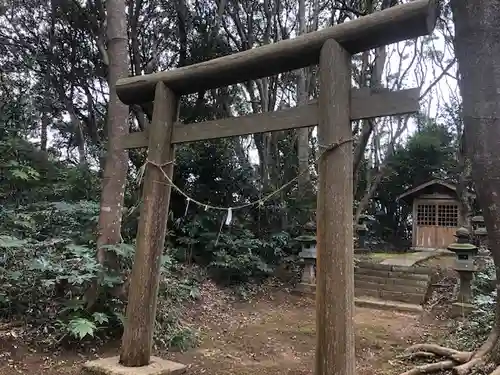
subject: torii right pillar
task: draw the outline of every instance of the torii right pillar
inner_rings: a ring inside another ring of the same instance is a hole
[[[318,142],[322,149],[337,145],[332,151],[326,151],[319,163],[318,170],[319,174],[317,208],[317,266],[316,299],[316,375],[355,375],[354,286],[353,233],[353,164],[352,135],[350,118],[351,56],[343,47],[331,38],[321,48],[319,70],[320,80]]]

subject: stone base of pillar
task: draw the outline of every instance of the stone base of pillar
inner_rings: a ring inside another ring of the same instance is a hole
[[[162,359],[155,357],[151,357],[151,361],[150,365],[141,367],[125,367],[119,364],[119,357],[112,357],[95,360],[85,363],[82,368],[81,375],[177,375],[184,374],[188,367],[182,364]]]

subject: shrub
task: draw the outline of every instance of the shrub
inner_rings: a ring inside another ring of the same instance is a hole
[[[120,265],[120,270],[106,269],[98,263],[95,255],[94,232],[99,205],[89,202],[80,202],[75,204],[63,203],[38,204],[13,211],[4,210],[2,214],[4,219],[2,230],[5,234],[0,234],[0,318],[27,320],[41,332],[47,344],[55,344],[64,341],[86,341],[96,337],[113,336],[121,332],[124,320],[124,303],[112,295],[111,291],[124,282],[124,275],[130,271],[134,254],[134,246],[129,244],[107,246],[107,251],[114,253]],[[176,269],[178,265],[165,255],[162,262],[163,280],[161,287],[162,297],[168,300],[169,309],[158,309],[162,329],[157,331],[157,343],[164,345],[185,347],[194,341],[179,322],[178,315],[172,313],[168,318],[163,311],[173,311],[185,301],[196,297],[196,284],[190,279],[177,280]],[[100,285],[100,298],[91,309],[86,308],[85,293],[95,281]],[[161,300],[160,305],[168,303]]]
[[[174,252],[179,260],[189,261],[193,258],[207,266],[209,274],[215,280],[227,284],[235,284],[264,279],[269,276],[280,263],[292,252],[299,252],[298,247],[294,245],[289,234],[285,232],[281,232],[274,234],[257,236],[254,232],[241,226],[236,223],[229,228],[221,228],[217,231],[212,230],[208,218],[194,220],[179,228],[173,242]]]
[[[472,303],[475,307],[474,311],[468,316],[466,320],[459,321],[455,324],[455,328],[451,336],[450,341],[458,342],[460,347],[465,350],[473,350],[485,340],[494,324],[495,316],[496,290],[493,286],[492,281],[496,279],[494,262],[490,259],[486,264],[484,269],[476,273],[472,284],[473,298]]]

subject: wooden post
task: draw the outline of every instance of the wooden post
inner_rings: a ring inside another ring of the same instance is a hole
[[[316,302],[317,316],[316,325],[317,335],[315,375],[354,375],[355,370],[354,319],[354,273],[353,250],[353,208],[352,172],[353,159],[352,142],[346,142],[323,156],[319,162],[318,170],[319,174],[317,208],[317,277]],[[326,147],[350,139],[352,135],[349,108],[351,78],[350,73],[350,54],[335,41],[331,39],[326,41],[321,50],[319,67],[320,77],[318,140],[320,146]]]
[[[122,349],[120,359],[121,364],[128,367],[148,366],[150,360],[155,320],[161,259],[164,247],[171,186],[158,166],[148,164],[146,168],[142,194],[143,200],[137,236],[135,259],[131,275],[125,329],[122,339]],[[161,82],[156,84],[154,106],[149,139],[148,160],[159,165],[173,161],[174,155],[174,147],[171,143],[173,124],[177,119],[178,97]],[[173,173],[173,163],[163,166],[170,179]]]

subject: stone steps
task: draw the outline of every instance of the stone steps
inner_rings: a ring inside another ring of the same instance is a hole
[[[407,313],[423,313],[423,310],[422,306],[414,304],[410,304],[402,302],[389,301],[383,300],[377,298],[363,297],[355,297],[355,305],[358,307],[376,309],[394,311],[402,312]]]
[[[428,280],[419,278],[417,279],[408,279],[397,277],[393,277],[375,276],[363,274],[356,274],[356,280],[364,282],[379,284],[396,285],[416,286],[420,286],[427,289],[428,284]]]
[[[394,311],[414,313],[420,313],[424,311],[421,305],[417,303],[410,303],[387,299],[393,296],[384,294],[383,297],[376,291],[355,289],[355,299],[354,297],[355,306],[359,307]],[[313,297],[315,295],[316,287],[314,284],[298,284],[296,289],[292,290],[292,294],[303,296],[309,296]]]
[[[368,297],[388,301],[392,301],[414,305],[422,305],[425,301],[430,282],[430,269],[425,267],[406,266],[382,264],[376,264],[368,262],[358,262],[355,272],[355,296],[359,298]]]
[[[426,299],[431,280],[431,269],[426,267],[422,267],[382,264],[376,264],[368,262],[358,262],[354,271],[355,297],[355,302],[357,306],[381,309],[391,309],[396,311],[411,312],[419,312],[423,311],[422,306]],[[316,285],[299,283],[293,293],[301,295],[314,295],[316,291]]]
[[[356,275],[363,275],[395,280],[404,280],[427,281],[429,275],[423,274],[413,274],[408,272],[392,271],[385,271],[376,269],[362,268],[358,268],[355,272]]]

